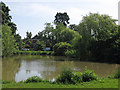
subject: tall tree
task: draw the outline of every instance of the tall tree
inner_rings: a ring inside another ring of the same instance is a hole
[[[0,12],[2,15],[2,23],[3,25],[6,24],[9,26],[11,31],[12,31],[12,35],[15,35],[16,34],[16,30],[17,30],[16,24],[11,21],[12,17],[12,16],[9,15],[10,10],[8,6],[7,6],[2,2],[0,2],[0,7],[2,7],[2,11],[1,9]]]
[[[75,31],[78,31],[77,25],[73,24],[72,24],[68,27],[71,29]]]
[[[3,25],[2,28],[2,55],[4,56],[8,56],[12,55],[15,49],[15,40],[13,34],[12,36],[12,31],[11,31],[9,26],[5,25]]]
[[[20,35],[19,34],[15,34],[17,35],[14,35],[16,42],[17,45],[20,50],[22,47],[22,40]]]
[[[110,51],[112,51],[112,47],[113,48],[111,44],[108,44],[114,39],[110,39],[113,38],[116,34],[117,36],[118,31],[117,26],[115,22],[116,20],[111,18],[110,16],[106,15],[101,15],[97,13],[91,13],[88,15],[84,16],[82,20],[78,26],[79,31],[82,36],[82,38],[77,41],[75,42],[77,42],[75,46],[77,46],[77,48],[76,48],[79,54],[78,56],[81,56],[82,60],[83,59],[90,56],[95,57],[93,58],[97,57],[97,59],[105,59],[106,56],[110,56]]]
[[[66,12],[62,13],[57,13],[55,17],[55,20],[54,21],[57,26],[59,23],[63,23],[66,27],[68,23],[69,25],[69,21],[70,19]]]
[[[52,23],[45,23],[46,27],[45,25],[45,30],[42,31],[44,42],[45,40],[46,46],[52,47],[54,42],[54,37],[53,33],[54,29],[53,25],[50,24]]]
[[[90,37],[94,37],[96,40],[104,40],[105,41],[107,39],[112,38],[110,37],[115,36],[113,35],[119,31],[115,28],[117,28],[115,21],[117,20],[111,18],[110,16],[106,15],[101,15],[97,13],[91,13],[88,15],[84,16],[81,22],[78,26],[79,26],[79,30],[81,34],[85,32],[87,35],[88,33]]]
[[[27,39],[31,39],[32,35],[32,33],[30,32],[26,32],[26,35]]]

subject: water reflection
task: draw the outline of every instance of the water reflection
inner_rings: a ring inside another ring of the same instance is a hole
[[[3,59],[3,64],[2,62],[3,70],[3,79],[6,80],[12,80],[17,82],[22,80],[26,80],[28,77],[37,76],[38,76],[44,79],[53,80],[58,76],[61,70],[61,68],[65,67],[69,67],[73,68],[74,71],[84,71],[85,66],[89,67],[87,68],[93,70],[94,70],[96,74],[98,74],[100,76],[106,76],[110,74],[113,74],[114,72],[120,65],[116,64],[97,63],[87,62],[76,61],[72,59],[63,57],[44,56],[18,56],[16,57]],[[68,61],[69,60],[71,61]]]
[[[21,67],[19,68],[19,72],[16,73],[15,80],[15,81],[19,82],[18,81],[27,79],[29,77],[34,76],[38,76],[44,79],[50,79],[50,77],[52,74],[52,73],[56,71],[55,62],[52,62],[48,60],[46,61],[45,59],[45,61],[40,59],[38,60],[31,61],[23,60],[21,62]]]

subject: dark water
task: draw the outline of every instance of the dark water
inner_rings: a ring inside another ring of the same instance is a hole
[[[61,70],[62,69],[68,67],[74,68],[72,69],[75,71],[84,71],[86,65],[87,67],[87,68],[96,71],[94,72],[100,76],[104,76],[104,77],[108,75],[112,75],[116,70],[120,64],[111,64],[103,63],[87,62],[80,61],[70,58],[61,57],[51,56],[13,56],[15,57],[8,58],[4,58],[2,61],[2,79],[5,80],[10,80],[18,82],[18,81],[25,80],[29,77],[36,76],[38,76],[44,79],[53,80],[58,76]]]

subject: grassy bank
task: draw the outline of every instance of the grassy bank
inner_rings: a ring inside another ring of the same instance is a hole
[[[33,83],[12,83],[2,84],[2,87],[5,88],[118,88],[118,79],[111,79],[107,78],[105,79],[104,79],[96,81],[95,80],[88,82],[79,83],[74,85],[72,84],[53,84],[49,82],[45,82]]]
[[[51,55],[52,51],[16,51],[15,50],[14,55]]]
[[[120,78],[120,72],[115,73],[113,76],[105,77],[107,78],[99,77],[91,70],[86,69],[84,72],[73,72],[72,70],[68,69],[64,69],[56,79],[55,81],[50,81],[41,79],[41,78],[36,76],[28,78],[27,80],[19,82],[18,83],[14,82],[3,81],[2,83],[2,87],[5,88],[118,88],[119,84],[119,81],[118,81]]]

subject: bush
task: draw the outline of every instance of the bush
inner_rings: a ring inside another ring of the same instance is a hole
[[[74,72],[74,74],[70,68],[67,68],[63,70],[60,74],[60,75],[56,80],[57,83],[70,84],[74,84],[83,82],[87,82],[93,80],[97,80],[97,75],[91,70],[87,70],[87,67],[84,72]]]
[[[56,80],[57,83],[64,83],[62,84],[68,83],[69,84],[73,82],[72,80],[73,74],[71,69],[70,68],[66,68],[63,70],[62,71],[60,74],[60,75]]]
[[[42,82],[43,81],[40,77],[36,76],[32,76],[34,77],[31,77],[24,81],[24,83],[31,83],[38,82]]]
[[[74,84],[83,82],[82,79],[82,72],[75,72],[72,79],[73,83]]]
[[[2,80],[2,84],[6,84],[11,83],[13,82],[11,81]]]
[[[88,70],[86,67],[85,70],[82,75],[82,80],[85,82],[93,80],[97,80],[97,76],[92,70]]]
[[[120,78],[120,69],[119,69],[115,72],[114,77],[115,78]]]
[[[67,50],[72,48],[71,44],[64,42],[59,42],[61,43],[57,43],[53,46],[54,54],[54,55],[63,56],[65,56],[65,53]]]

